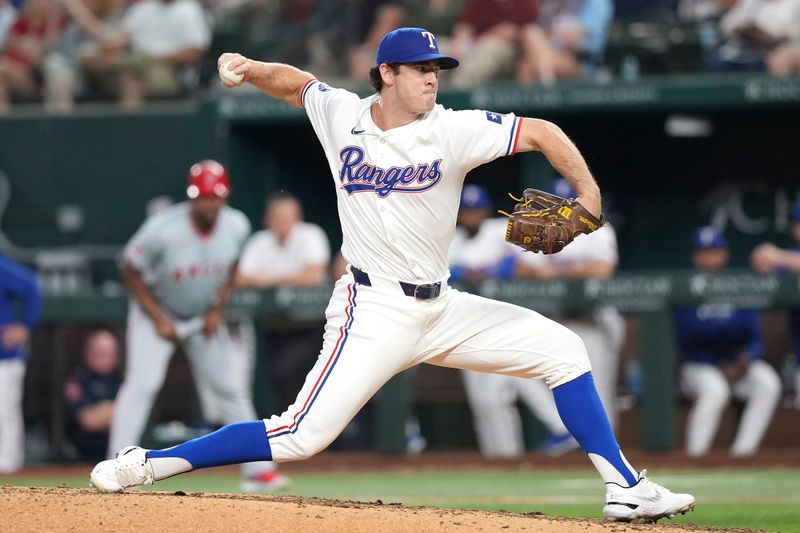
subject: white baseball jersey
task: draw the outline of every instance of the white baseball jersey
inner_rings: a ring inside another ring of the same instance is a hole
[[[438,295],[427,297],[409,296],[399,282],[420,284],[441,281],[448,277],[448,250],[453,236],[464,176],[470,169],[501,156],[514,153],[521,119],[485,111],[451,111],[438,106],[410,124],[383,132],[371,120],[370,107],[376,97],[360,99],[355,94],[310,80],[303,89],[303,103],[326,154],[334,181],[344,239],[342,253],[349,262],[369,276],[357,278],[352,268],[336,282],[327,310],[322,350],[294,403],[283,414],[264,420],[273,460],[279,462],[305,458],[325,448],[378,389],[396,373],[420,363],[546,380],[554,388],[590,370],[582,341],[566,328],[528,309],[464,293],[443,284]]]
[[[454,231],[461,190],[465,174],[473,168],[515,151],[520,119],[512,114],[500,114],[477,110],[455,111],[436,105],[433,110],[414,122],[384,132],[375,125],[369,109],[376,96],[362,99],[349,91],[331,88],[312,78],[303,89],[303,104],[325,152],[336,185],[339,213],[343,234],[342,254],[350,263],[368,272],[408,282],[429,283],[448,278],[448,250]]]
[[[257,232],[250,237],[245,245],[238,267],[239,271],[246,275],[267,275],[273,277],[283,277],[299,273],[309,266],[316,265],[326,265],[330,260],[330,247],[327,237],[322,229],[315,224],[300,222],[293,226],[285,243],[281,245],[273,233],[267,229]]]
[[[123,252],[124,259],[140,272],[144,280],[161,306],[176,317],[184,319],[205,313],[213,302],[218,289],[228,280],[230,268],[238,259],[245,241],[250,232],[250,223],[243,213],[227,206],[220,210],[215,226],[210,234],[204,235],[196,230],[190,218],[190,203],[184,202],[170,207],[148,219],[131,239]]]
[[[494,267],[510,256],[517,257],[519,248],[504,239],[506,229],[508,222],[508,218],[497,218],[484,220],[476,235],[470,238],[466,230],[461,227],[457,227],[449,251],[450,264],[470,269],[477,270]]]

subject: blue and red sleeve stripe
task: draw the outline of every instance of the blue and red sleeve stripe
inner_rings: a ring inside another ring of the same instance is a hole
[[[308,91],[314,83],[318,83],[318,80],[317,80],[313,78],[306,82],[302,90],[301,95],[301,102],[303,106],[304,108],[305,106],[305,98]]]
[[[510,133],[508,145],[506,155],[514,155],[516,152],[518,141],[522,123],[522,118],[515,116]]]

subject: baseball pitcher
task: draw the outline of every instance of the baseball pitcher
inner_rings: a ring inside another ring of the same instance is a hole
[[[399,28],[382,37],[370,77],[377,94],[362,99],[354,93],[326,85],[308,73],[288,65],[258,62],[234,53],[223,53],[218,62],[222,82],[231,88],[246,81],[273,97],[305,110],[325,152],[329,164],[343,232],[342,253],[349,263],[348,272],[336,282],[325,316],[327,320],[320,355],[293,404],[280,415],[257,421],[227,426],[214,433],[166,450],[145,450],[136,446],[122,449],[115,459],[97,464],[91,475],[93,485],[102,491],[119,491],[198,468],[256,460],[292,461],[308,458],[327,447],[372,395],[395,374],[420,363],[544,380],[552,390],[562,420],[597,468],[606,484],[605,517],[611,520],[656,519],[690,510],[695,505],[692,495],[671,493],[635,470],[622,455],[594,387],[590,364],[582,340],[568,329],[528,309],[457,291],[448,285],[448,249],[453,236],[461,189],[468,171],[493,159],[539,149],[580,194],[567,205],[548,206],[534,194],[521,201],[508,235],[531,248],[551,252],[567,246],[577,233],[597,229],[601,210],[599,190],[580,152],[559,128],[550,122],[481,110],[452,111],[436,104],[439,70],[457,68],[458,60],[440,54],[435,35],[421,28]]]

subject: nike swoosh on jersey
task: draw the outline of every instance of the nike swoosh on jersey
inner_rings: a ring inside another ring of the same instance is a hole
[[[362,129],[358,130],[355,127],[351,129],[351,134],[356,135],[362,134],[366,131]]]

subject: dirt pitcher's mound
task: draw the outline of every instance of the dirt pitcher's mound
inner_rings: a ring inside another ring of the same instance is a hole
[[[645,531],[649,533],[690,531],[694,533],[714,530],[674,524],[617,524],[598,521],[548,517],[535,513],[523,514],[409,507],[379,502],[367,503],[306,498],[223,494],[145,492],[120,494],[100,494],[90,489],[0,487],[0,531],[41,533],[45,531],[73,531],[82,533],[109,532],[237,532],[343,532],[352,533],[506,531],[606,533],[628,531]]]

